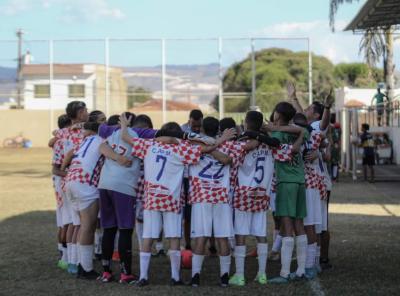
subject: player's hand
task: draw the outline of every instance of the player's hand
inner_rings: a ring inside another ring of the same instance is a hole
[[[128,127],[131,120],[131,116],[130,115],[128,119],[126,116],[126,113],[122,113],[120,117],[120,121],[119,122],[121,126],[121,129],[127,129],[127,127]]]
[[[126,167],[130,167],[132,164],[132,160],[131,160],[124,156],[120,155],[119,154],[116,160],[119,165]]]
[[[316,150],[312,151],[307,152],[307,153],[304,158],[306,162],[311,162],[318,158],[319,154],[320,153]]]
[[[74,129],[82,129],[84,124],[85,123],[76,123],[72,125],[71,128]]]
[[[331,108],[332,105],[334,101],[333,90],[333,88],[331,87],[328,94],[325,99],[324,102],[325,107],[330,108]]]
[[[286,88],[288,97],[290,100],[296,99],[296,87],[294,83],[290,81],[289,80],[286,84]]]
[[[226,141],[230,140],[236,137],[237,135],[237,130],[234,128],[229,128],[231,129],[226,129],[222,134],[220,138],[219,138],[222,143]]]
[[[188,132],[186,136],[187,140],[194,142],[202,143],[206,145],[213,145],[217,142],[216,141],[214,138],[205,136],[202,136],[198,134],[190,132],[189,134]]]

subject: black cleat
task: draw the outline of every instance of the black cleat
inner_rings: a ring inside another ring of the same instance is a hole
[[[220,286],[223,287],[228,287],[229,285],[229,275],[230,274],[226,273],[222,275],[220,279]]]
[[[151,255],[153,257],[165,257],[166,255],[165,251],[162,249],[156,253]]]
[[[200,284],[200,277],[199,273],[196,273],[192,278],[190,285],[193,287],[198,287]]]
[[[135,286],[139,287],[143,287],[149,285],[149,283],[147,279],[141,279],[135,283]]]
[[[181,286],[185,284],[180,280],[176,281],[175,279],[171,279],[170,285],[173,286]]]
[[[78,279],[92,280],[96,280],[100,275],[97,272],[93,270],[89,271],[88,272],[84,270],[82,266],[79,263],[78,267],[78,271],[77,276]]]

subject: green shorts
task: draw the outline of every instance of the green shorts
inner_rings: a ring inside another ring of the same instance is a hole
[[[276,202],[275,200],[276,205],[275,216],[282,217],[286,217],[297,218],[301,219],[307,216],[306,201],[305,184],[293,183],[280,183],[277,185]]]

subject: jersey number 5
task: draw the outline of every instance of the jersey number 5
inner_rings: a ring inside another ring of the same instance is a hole
[[[261,177],[258,179],[255,175],[254,179],[257,184],[260,184],[264,178],[264,166],[263,166],[265,159],[265,157],[258,157],[256,161],[256,169],[255,173],[257,174],[258,171],[261,171]]]

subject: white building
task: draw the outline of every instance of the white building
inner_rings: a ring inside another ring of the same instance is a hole
[[[59,110],[64,109],[69,102],[75,100],[84,100],[89,110],[98,109],[106,111],[107,107],[106,98],[106,75],[108,75],[109,79],[108,91],[109,95],[108,113],[117,113],[125,110],[127,106],[126,82],[123,78],[123,73],[121,68],[110,67],[108,73],[106,74],[106,69],[103,65],[89,64],[53,64],[53,78],[50,84],[50,66],[47,64],[25,64],[22,69],[22,79],[24,103],[24,108],[30,110],[46,110],[50,109]]]

